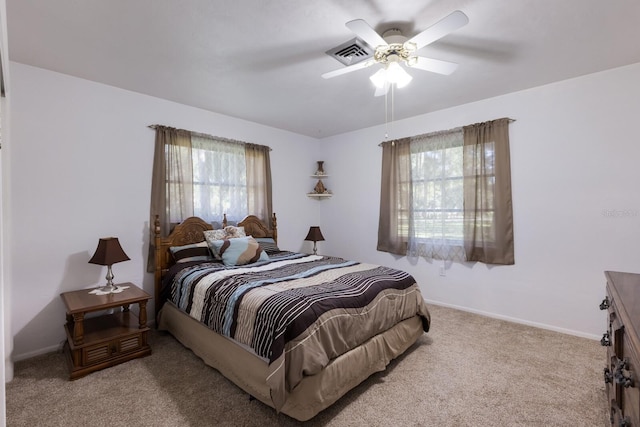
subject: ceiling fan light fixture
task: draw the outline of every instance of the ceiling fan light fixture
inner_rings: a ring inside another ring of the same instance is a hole
[[[404,87],[410,83],[413,77],[405,71],[398,62],[393,62],[388,65],[386,75],[387,80],[391,83],[395,83],[397,88],[401,88]]]
[[[384,67],[378,70],[377,72],[370,76],[370,79],[376,88],[383,89],[389,85],[395,84],[397,88],[402,88],[408,85],[412,81],[412,76],[403,69],[398,62],[391,62]]]
[[[383,89],[387,83],[387,70],[384,68],[380,68],[377,72],[370,76],[370,79],[376,88]]]

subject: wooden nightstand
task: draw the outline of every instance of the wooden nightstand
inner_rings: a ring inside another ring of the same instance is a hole
[[[123,283],[116,286],[129,286],[123,292],[104,295],[89,294],[92,289],[86,289],[62,293],[61,297],[67,307],[65,328],[67,336],[65,348],[70,368],[70,379],[74,380],[97,370],[103,369],[135,358],[151,355],[151,349],[147,341],[148,328],[146,324],[146,305],[151,296],[132,283]],[[99,311],[115,309],[114,313],[85,318],[86,313]],[[139,304],[139,317],[128,310],[131,304]]]

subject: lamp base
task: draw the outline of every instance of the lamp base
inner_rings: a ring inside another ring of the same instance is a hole
[[[117,286],[113,284],[113,279],[114,277],[112,271],[112,266],[108,264],[108,268],[106,277],[105,277],[107,281],[106,285],[102,286],[103,287],[98,288],[98,290],[101,294],[116,293],[120,292],[123,290],[119,290]]]

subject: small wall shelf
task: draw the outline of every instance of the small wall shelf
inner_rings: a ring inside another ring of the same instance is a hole
[[[321,193],[323,194],[317,193],[307,193],[307,196],[311,198],[315,198],[319,200],[324,198],[328,198],[332,197],[333,194],[329,193]]]
[[[306,194],[308,197],[313,198],[320,200],[331,197],[332,195],[331,191],[326,188],[321,180],[328,178],[328,175],[324,171],[323,165],[324,161],[318,161],[318,166],[317,171],[310,177],[318,180],[312,192]]]

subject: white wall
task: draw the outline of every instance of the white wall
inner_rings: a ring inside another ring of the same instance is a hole
[[[320,224],[326,241],[320,243],[322,252],[407,270],[418,280],[426,300],[585,336],[600,337],[605,328],[605,317],[597,308],[605,293],[604,270],[640,272],[640,260],[637,247],[640,240],[640,167],[640,143],[637,137],[637,121],[640,116],[640,63],[630,66],[586,76],[400,121],[393,124],[394,138],[420,134],[503,117],[518,119],[510,128],[515,245],[515,266],[488,267],[482,264],[455,264],[448,266],[445,278],[438,275],[442,261],[431,263],[421,258],[415,263],[376,250],[380,186],[381,149],[378,145],[384,138],[384,125],[322,140],[322,151],[334,194],[331,200],[323,201]]]
[[[8,248],[12,269],[9,284],[14,361],[56,348],[63,342],[64,309],[58,293],[97,285],[104,280],[105,270],[87,262],[100,236],[117,235],[132,261],[114,265],[115,281],[133,281],[152,293],[152,278],[144,272],[154,132],[146,125],[159,123],[271,146],[274,192],[274,210],[278,213],[281,248],[310,251],[310,242],[302,242],[309,225],[320,225],[326,241],[318,243],[319,252],[406,269],[415,276],[430,301],[596,338],[604,329],[604,316],[596,307],[604,295],[604,270],[639,271],[635,245],[640,240],[637,160],[640,156],[640,145],[634,139],[633,126],[640,110],[640,64],[562,82],[393,123],[393,137],[418,134],[506,116],[518,119],[511,127],[512,173],[517,264],[503,267],[452,264],[443,278],[438,275],[440,263],[412,262],[376,251],[381,151],[378,145],[384,134],[384,125],[318,141],[314,139],[16,63],[11,63],[12,89],[11,111],[12,127],[10,198],[6,201],[13,240]],[[333,199],[317,201],[304,196],[315,184],[309,176],[315,169],[315,160],[324,160],[329,179],[325,182],[334,193]],[[603,211],[626,211],[626,215],[606,216]]]
[[[147,292],[153,294],[153,277],[145,272],[148,243],[148,222],[154,141],[155,132],[146,126],[157,123],[270,146],[274,195],[273,205],[279,219],[279,243],[282,248],[301,250],[308,227],[317,215],[315,202],[304,195],[310,190],[308,177],[315,166],[317,143],[314,139],[131,92],[12,62],[12,106],[11,197],[6,202],[10,210],[13,239],[9,249],[12,259],[11,290],[13,359],[17,360],[57,348],[65,338],[63,330],[65,311],[59,296],[61,292],[91,287],[105,281],[106,269],[87,263],[101,236],[117,236],[132,261],[116,264],[113,269],[116,282],[129,281],[142,285]]]

